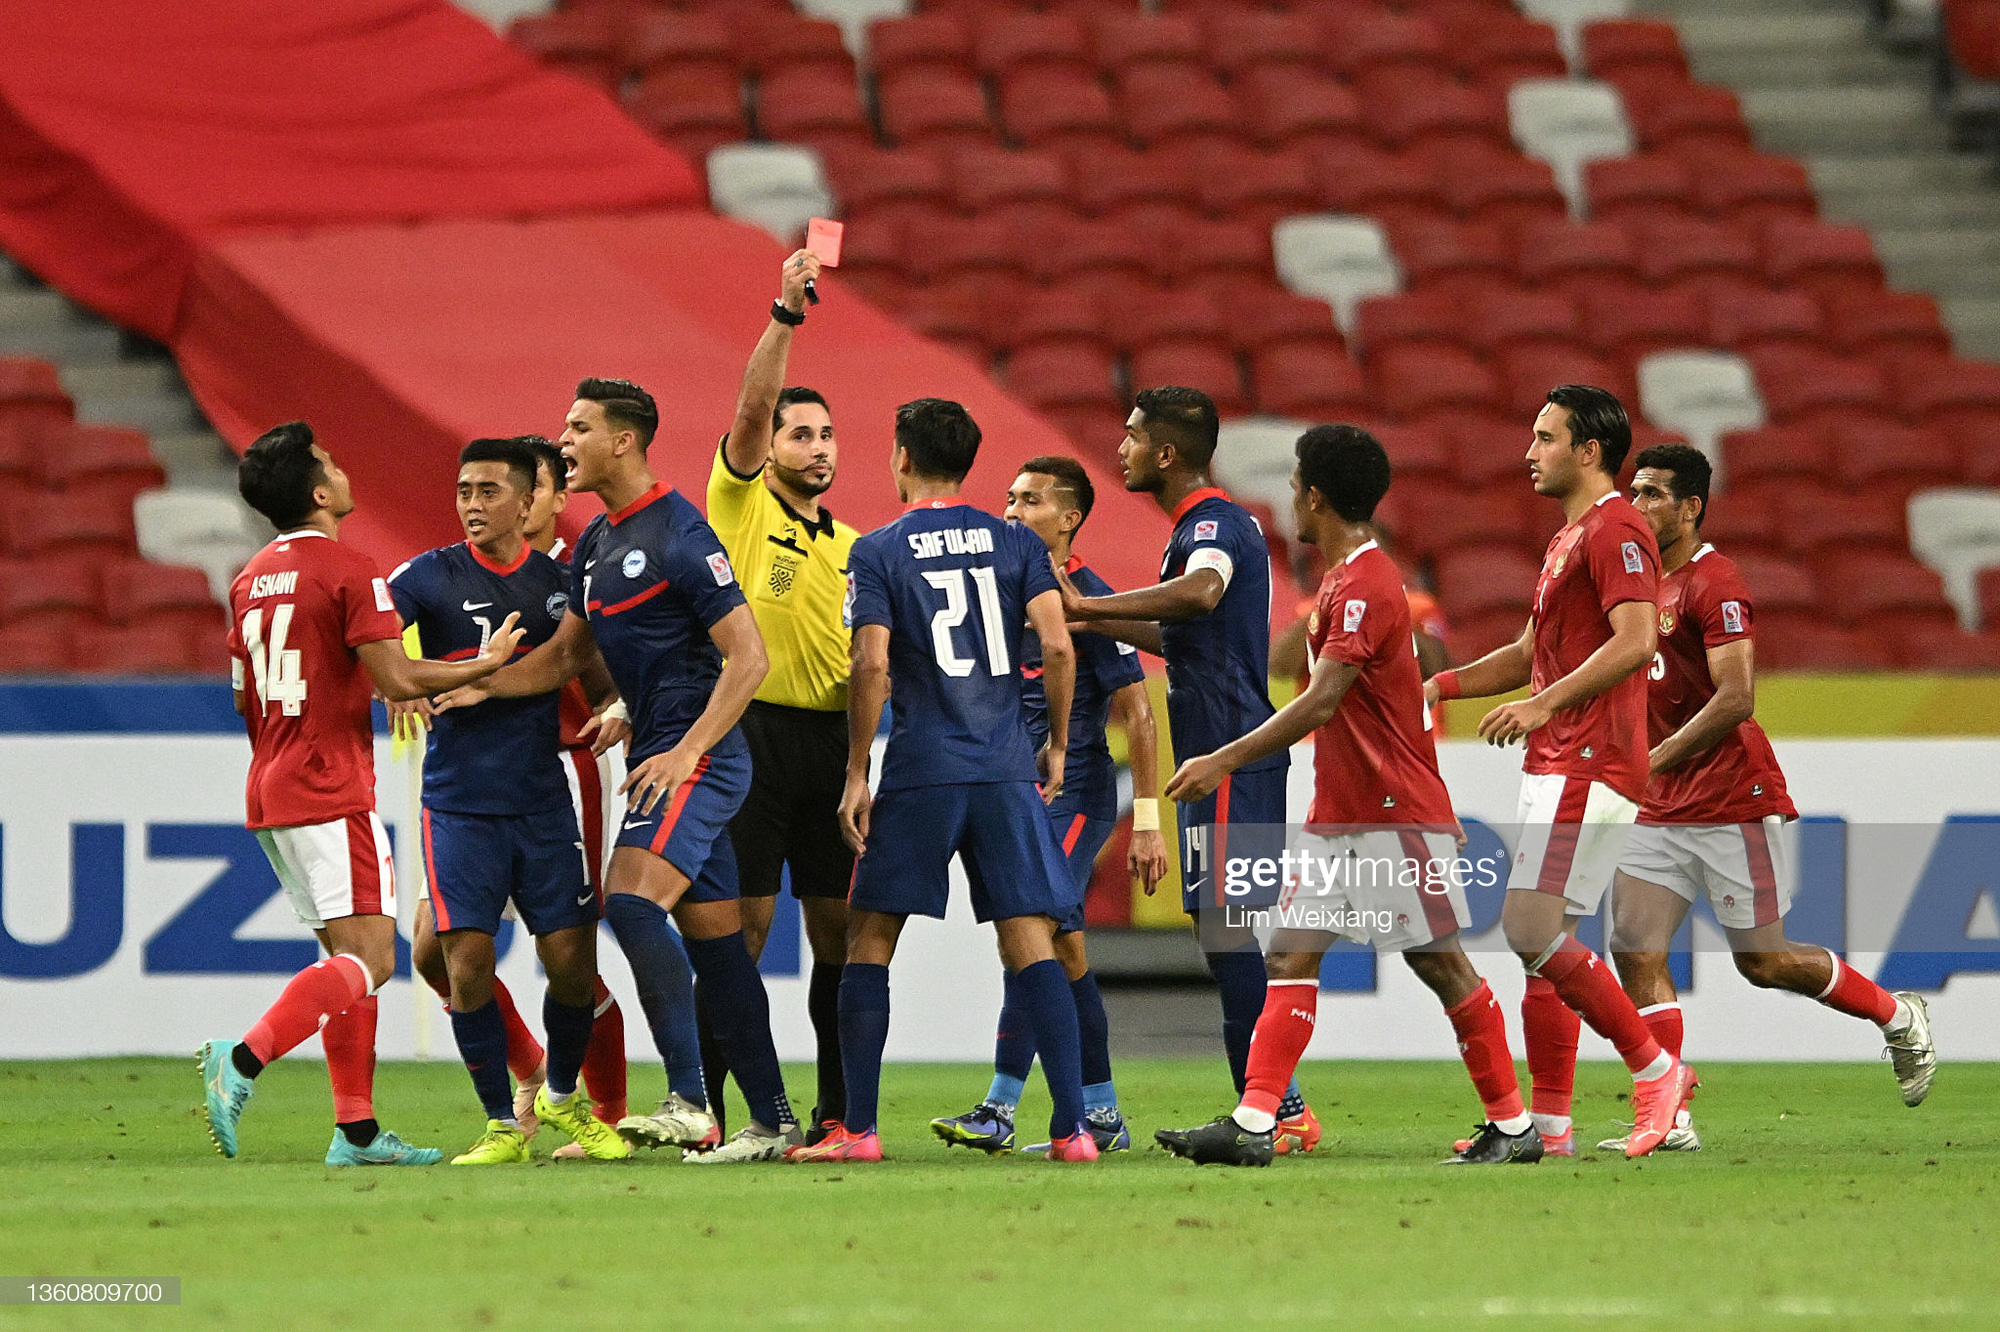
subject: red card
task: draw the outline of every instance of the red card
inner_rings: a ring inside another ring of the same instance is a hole
[[[830,268],[838,266],[844,230],[844,225],[840,222],[819,218],[811,218],[808,225],[805,248],[820,259],[823,265]]]

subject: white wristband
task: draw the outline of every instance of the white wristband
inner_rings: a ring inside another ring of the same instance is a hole
[[[1156,832],[1160,829],[1159,816],[1159,803],[1157,798],[1134,798],[1132,832]]]
[[[620,698],[607,707],[599,714],[602,722],[620,721],[629,722],[629,717],[624,701]]]

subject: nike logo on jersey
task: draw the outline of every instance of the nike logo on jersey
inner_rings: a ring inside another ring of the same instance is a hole
[[[584,567],[587,570],[593,568],[597,560],[592,559],[585,562]]]
[[[469,612],[490,607],[494,604],[490,602],[476,603],[467,600],[462,603],[462,610]]]
[[[637,820],[628,820],[623,825],[622,830],[631,830],[637,828],[646,826],[650,820],[642,819]]]
[[[575,899],[575,905],[582,907],[588,905],[592,900],[593,894],[587,891]]]

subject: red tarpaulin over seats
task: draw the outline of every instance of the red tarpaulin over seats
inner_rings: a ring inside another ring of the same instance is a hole
[[[593,374],[630,377],[655,393],[664,420],[651,454],[655,471],[701,503],[717,438],[728,426],[746,356],[765,324],[782,251],[762,233],[707,213],[679,212],[626,217],[447,223],[228,240],[200,262],[190,286],[189,321],[178,344],[183,367],[219,427],[237,439],[291,415],[310,419],[356,480],[359,509],[347,531],[385,560],[458,536],[450,495],[457,443],[472,436],[537,431],[558,435],[578,378]],[[1037,454],[1075,452],[1067,440],[965,360],[901,328],[831,279],[795,344],[789,379],[827,392],[842,434],[840,476],[828,504],[864,532],[899,512],[887,463],[895,406],[917,396],[951,397],[967,404],[986,436],[966,494],[996,511],[1018,462]],[[1098,504],[1077,548],[1116,587],[1155,582],[1167,523],[1156,507],[1098,470]],[[1123,429],[1117,413],[1106,413],[1107,448]],[[571,507],[575,528],[597,507],[587,499]]]

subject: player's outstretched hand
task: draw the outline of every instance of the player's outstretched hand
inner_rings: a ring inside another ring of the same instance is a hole
[[[1065,618],[1074,622],[1079,618],[1082,610],[1083,595],[1076,587],[1060,564],[1054,564],[1052,555],[1051,560]]]
[[[1131,834],[1128,852],[1128,873],[1139,881],[1146,895],[1151,897],[1168,870],[1163,835],[1156,829]]]
[[[844,839],[857,856],[864,854],[872,807],[872,798],[865,775],[849,776],[838,808],[839,824]]]
[[[1551,712],[1536,699],[1531,698],[1495,707],[1480,723],[1477,735],[1496,746],[1504,746],[1525,737],[1550,721]]]
[[[1045,804],[1050,804],[1062,794],[1066,763],[1066,750],[1056,750],[1045,744],[1037,754],[1037,763],[1041,794]]]
[[[431,700],[432,716],[454,709],[472,707],[486,700],[490,695],[481,683],[472,683],[447,692]]]
[[[702,755],[677,747],[649,758],[632,769],[619,791],[627,796],[628,810],[649,816],[662,800],[678,789],[692,777]]]
[[[519,626],[519,612],[511,612],[494,632],[483,648],[478,661],[489,672],[499,669],[510,662],[524,635],[524,631]]]
[[[1435,708],[1441,700],[1441,686],[1437,683],[1436,678],[1433,677],[1424,681],[1422,686],[1424,701],[1426,708]]]
[[[1202,755],[1183,763],[1173,775],[1164,791],[1166,798],[1181,803],[1190,803],[1204,799],[1215,791],[1229,772],[1213,755]]]
[[[783,267],[781,285],[781,303],[794,313],[803,312],[806,303],[805,290],[806,283],[817,278],[821,271],[821,259],[809,250],[801,249],[789,256]]]
[[[592,754],[599,757],[615,746],[629,741],[631,726],[625,714],[615,704],[595,714],[580,727],[578,733],[579,741],[591,741]]]
[[[392,740],[414,742],[431,729],[431,718],[436,710],[429,700],[420,698],[411,700],[385,700]]]

